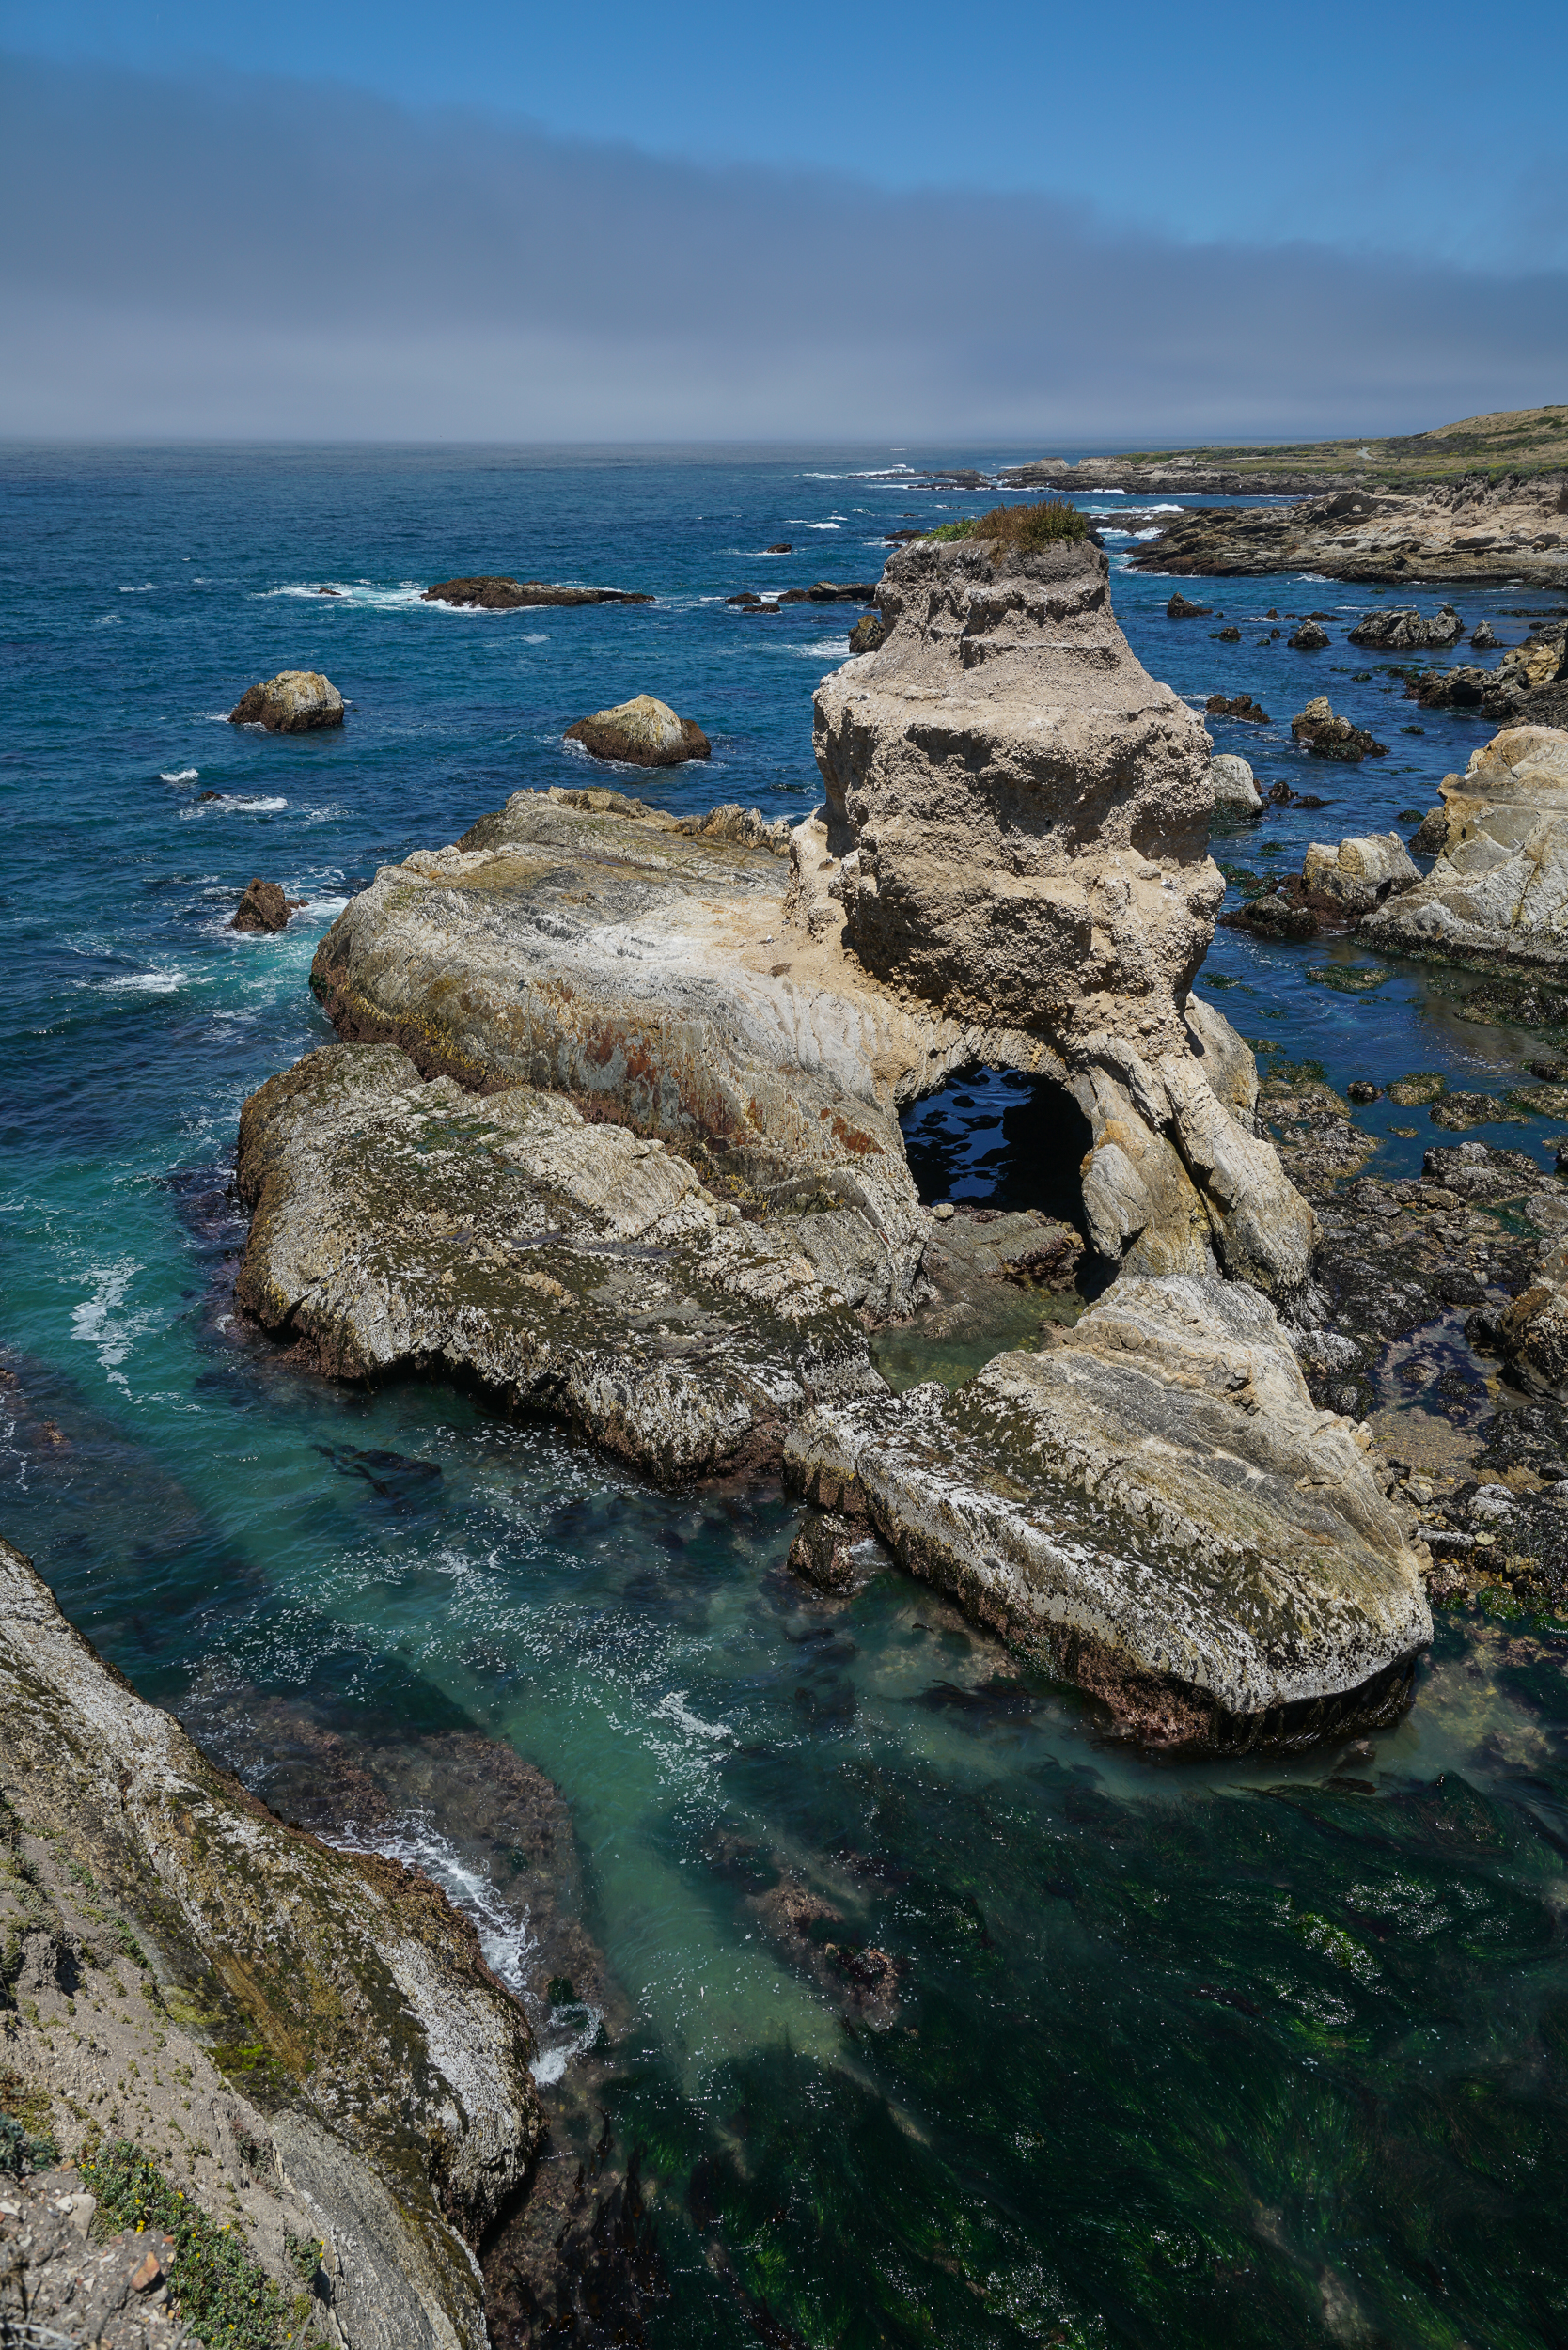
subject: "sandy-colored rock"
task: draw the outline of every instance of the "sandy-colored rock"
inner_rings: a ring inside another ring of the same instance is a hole
[[[1266,1299],[1241,1284],[1125,1276],[1055,1345],[1038,1354],[1000,1355],[958,1393],[924,1386],[888,1402],[823,1408],[804,1418],[790,1438],[786,1474],[821,1509],[865,1516],[907,1570],[933,1583],[1054,1671],[1093,1691],[1145,1734],[1225,1747],[1310,1740],[1334,1729],[1391,1718],[1407,1700],[1415,1657],[1432,1637],[1419,1565],[1386,1496],[1365,1432],[1311,1402],[1296,1359]]]
[[[1209,738],[1171,690],[1152,681],[1132,654],[1109,607],[1106,557],[1094,546],[1069,542],[1027,555],[978,541],[906,545],[889,560],[880,598],[886,635],[877,652],[848,664],[817,688],[814,741],[828,796],[823,823],[797,832],[797,869],[838,862],[829,891],[842,901],[842,941],[867,971],[950,1014],[1039,1037],[1063,1073],[1106,1156],[1084,1177],[1095,1243],[1140,1271],[1205,1273],[1215,1264],[1285,1294],[1304,1281],[1314,1225],[1271,1152],[1217,1104],[1186,1010],[1190,983],[1210,942],[1224,882],[1206,852],[1212,805]]]
[[[1396,583],[1522,580],[1541,586],[1568,586],[1568,478],[1560,473],[1490,482],[1474,477],[1407,493],[1344,488],[1289,507],[1216,509],[1183,515],[1132,553],[1132,567],[1177,576],[1262,575],[1278,572],[1308,572],[1339,580]]]
[[[862,1326],[844,1299],[883,1271],[870,1229],[841,1208],[753,1223],[715,1202],[686,1160],[619,1123],[588,1122],[568,1099],[523,1086],[476,1098],[444,1076],[427,1082],[395,1045],[335,1045],[314,1053],[253,1094],[242,1113],[238,1185],[254,1216],[236,1291],[241,1308],[333,1375],[362,1380],[417,1366],[473,1380],[510,1407],[548,1412],[662,1481],[777,1462],[786,1428],[813,1400],[882,1391]]]
[[[1301,877],[1307,903],[1351,916],[1364,915],[1394,895],[1419,885],[1421,874],[1397,834],[1365,836],[1346,839],[1335,844],[1311,843],[1307,850]]]
[[[682,720],[668,705],[644,693],[577,722],[565,729],[566,740],[579,742],[594,758],[648,767],[661,767],[711,757],[711,744],[700,728],[692,719]]]
[[[1257,814],[1264,805],[1251,767],[1247,760],[1234,754],[1217,754],[1210,760],[1209,779],[1215,814]]]
[[[1488,966],[1520,965],[1557,970],[1568,965],[1568,729],[1522,725],[1505,728],[1471,755],[1465,776],[1444,778],[1447,839],[1435,863],[1420,885],[1369,916],[1362,932],[1372,946]]]
[[[108,2088],[126,2136],[148,2123],[159,2149],[184,2141],[189,2172],[173,2183],[215,2204],[229,2175],[280,2183],[242,2200],[259,2254],[278,2264],[286,2227],[324,2239],[337,2338],[355,2350],[477,2350],[488,2341],[474,2248],[525,2175],[542,2135],[526,2017],[484,1965],[474,1930],[426,1879],[394,1862],[333,1849],[282,1822],[206,1757],[165,1712],[143,1702],[69,1625],[25,1558],[0,1541],[0,1773],[6,1841],[31,1863],[19,1937],[32,2006],[29,2031],[11,2031],[7,2053],[53,2101],[55,2132],[68,2153],[111,2115],[98,2090],[104,2065],[124,2060]],[[81,2000],[71,2015],[71,1983],[126,1957],[141,1992],[103,2026]],[[174,2066],[189,2064],[176,2105]]]
[[[229,713],[229,722],[241,726],[255,726],[272,732],[301,732],[343,725],[345,705],[338,690],[321,673],[287,669],[249,689]]]

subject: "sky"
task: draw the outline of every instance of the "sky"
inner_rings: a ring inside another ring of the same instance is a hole
[[[6,322],[0,434],[54,437],[928,441],[1049,455],[1058,446],[1417,430],[1470,413],[1568,399],[1568,10],[1519,0],[1493,35],[1473,8],[1320,5],[1309,11],[1126,0],[1114,11],[1000,0],[967,14],[925,4],[557,6],[338,1],[0,1],[0,299]]]

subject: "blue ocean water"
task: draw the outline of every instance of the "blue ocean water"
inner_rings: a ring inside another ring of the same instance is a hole
[[[233,1324],[229,1287],[243,1227],[226,1192],[243,1098],[329,1032],[306,984],[316,941],[377,864],[450,838],[512,790],[586,777],[566,723],[642,690],[702,723],[714,758],[635,785],[672,808],[732,799],[794,816],[817,804],[809,696],[843,653],[853,608],[804,606],[752,619],[723,601],[742,589],[876,578],[886,529],[948,519],[993,500],[871,478],[888,451],[8,450],[0,454],[7,1058],[0,1529],[33,1555],[72,1617],[145,1693],[180,1711],[266,1791],[265,1718],[387,1746],[478,1731],[540,1766],[571,1806],[577,1926],[604,1956],[598,2004],[551,1996],[545,1905],[477,1813],[413,1798],[382,1837],[441,1872],[540,2021],[549,2087],[585,2083],[640,2170],[665,2282],[646,2319],[654,2342],[1537,2342],[1568,2338],[1568,2261],[1538,2222],[1565,2186],[1567,1695],[1554,1626],[1483,1619],[1444,1625],[1409,1718],[1356,1757],[1159,1767],[889,1569],[841,1608],[807,1607],[782,1568],[794,1513],[773,1489],[657,1496],[557,1431],[411,1381],[367,1395],[313,1382]],[[1327,801],[1216,838],[1216,855],[1293,870],[1308,839],[1409,824],[1490,728],[1404,702],[1402,679],[1345,645],[1294,654],[1264,614],[1367,610],[1378,596],[1308,578],[1206,585],[1213,620],[1168,621],[1168,582],[1116,566],[1113,598],[1135,650],[1184,695],[1254,693],[1272,723],[1213,722],[1217,745]],[[1409,965],[1358,995],[1316,976],[1367,959],[1356,947],[1272,948],[1222,930],[1205,982],[1244,1034],[1342,1080],[1435,1067],[1471,1089],[1503,1090],[1538,1043],[1473,1021]],[[423,604],[428,581],[487,570],[649,590],[654,605],[483,615]],[[284,666],[324,668],[352,704],[340,734],[263,739],[225,723],[243,688]],[[1391,746],[1387,760],[1327,771],[1290,743],[1289,717],[1321,690]],[[984,1192],[991,1107],[925,1112],[947,1188]],[[226,925],[254,873],[306,901],[282,938],[236,936]],[[1560,599],[1505,588],[1456,599],[1509,644]],[[855,1999],[855,1952],[892,1960],[895,2014]],[[1429,1137],[1379,1104],[1384,1165],[1412,1165]],[[1032,451],[902,450],[903,463],[995,463]],[[1495,1136],[1546,1152],[1540,1121]],[[1109,528],[1131,500],[1087,500]]]

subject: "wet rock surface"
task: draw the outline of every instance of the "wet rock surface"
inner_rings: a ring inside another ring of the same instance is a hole
[[[343,725],[345,704],[339,691],[321,673],[287,669],[247,690],[228,714],[231,725],[256,727],[270,732],[296,733]]]
[[[444,603],[461,607],[497,610],[608,604],[643,604],[654,602],[652,595],[618,589],[554,585],[534,580],[521,581],[503,575],[480,575],[452,579],[433,585],[423,591],[423,600]]]

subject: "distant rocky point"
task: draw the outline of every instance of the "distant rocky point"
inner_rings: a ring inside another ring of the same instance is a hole
[[[711,757],[711,743],[694,720],[682,719],[666,704],[645,693],[574,723],[565,729],[564,739],[577,742],[596,759],[650,767],[663,767]]]
[[[1156,539],[1141,541],[1130,557],[1132,569],[1176,576],[1260,576],[1280,572],[1308,572],[1339,580],[1410,584],[1420,580],[1495,583],[1513,579],[1548,588],[1568,585],[1568,471],[1497,481],[1479,476],[1408,493],[1341,489],[1289,507],[1207,509],[1168,521]]]
[[[254,726],[272,732],[300,732],[343,725],[345,705],[341,695],[323,674],[298,670],[286,670],[250,688],[229,713],[229,723],[239,726]]]
[[[424,591],[422,600],[439,602],[465,608],[508,610],[543,606],[569,606],[597,604],[646,604],[655,600],[651,594],[608,588],[562,586],[496,575],[476,575],[436,583]]]

